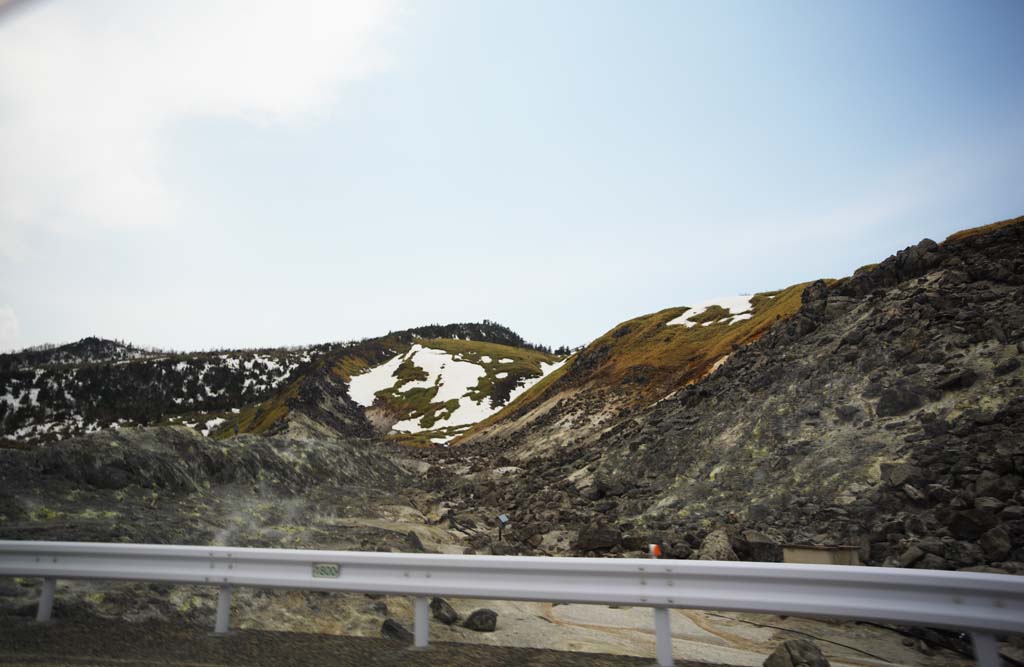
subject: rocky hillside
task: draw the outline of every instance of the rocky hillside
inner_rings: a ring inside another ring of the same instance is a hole
[[[292,374],[312,361],[322,349],[243,350],[186,354],[144,350],[120,343],[92,337],[67,345],[0,355],[0,437],[26,444],[55,440],[102,429],[158,424],[182,424],[207,433],[242,406],[259,401],[272,394]]]
[[[1013,573],[1024,570],[1024,218],[956,235],[942,244],[924,241],[846,279],[803,287],[798,311],[771,326],[758,340],[734,350],[717,371],[648,407],[606,422],[601,430],[578,430],[579,408],[562,397],[538,405],[516,437],[491,436],[460,448],[461,461],[475,477],[449,496],[453,503],[508,512],[516,523],[521,548],[621,554],[652,540],[666,543],[673,556],[778,557],[780,543],[853,544],[865,563],[946,569],[982,566]],[[493,459],[505,464],[500,476],[486,471]]]
[[[445,443],[476,422],[492,414],[555,368],[562,357],[543,346],[525,343],[516,333],[498,323],[488,322],[425,326],[337,347],[322,356],[268,399],[243,409],[220,426],[216,437],[230,437],[239,433],[333,436],[386,436],[407,444],[428,446]]]
[[[541,447],[561,446],[567,437],[584,438],[716,371],[733,351],[760,338],[774,324],[793,315],[799,307],[803,284],[780,290],[743,296],[714,299],[696,305],[670,308],[621,323],[573,355],[557,372],[546,378],[495,415],[472,427],[456,444],[527,439]]]

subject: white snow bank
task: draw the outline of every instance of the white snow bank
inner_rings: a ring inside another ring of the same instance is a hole
[[[394,375],[402,362],[404,356],[399,354],[386,362],[350,379],[349,394],[353,401],[364,407],[370,407],[374,402],[376,392],[394,385]]]
[[[411,381],[403,385],[400,390],[404,392],[414,388],[427,388],[438,386],[438,392],[431,402],[435,403],[443,403],[449,400],[460,398],[479,383],[480,379],[486,375],[486,369],[474,363],[457,360],[446,351],[432,348],[426,348],[416,343],[411,349],[406,358],[412,361],[415,366],[425,371],[428,376],[425,380]]]
[[[438,395],[432,403],[442,403],[453,398],[458,398],[458,407],[445,418],[435,422],[428,430],[458,427],[467,427],[485,419],[500,410],[505,405],[494,405],[488,396],[478,402],[467,395],[478,383],[486,372],[482,367],[466,362],[452,361],[445,362]],[[541,363],[541,376],[527,379],[511,392],[509,402],[565,363],[564,359],[553,363]],[[426,430],[421,424],[421,417],[401,421],[391,426],[394,431],[408,433],[416,433]],[[423,367],[420,359],[434,363],[438,360],[438,356],[417,354],[414,361],[418,366]],[[460,363],[473,368],[457,368]],[[507,373],[496,374],[496,377],[507,377]],[[439,352],[428,348],[420,348],[424,351]],[[422,382],[427,383],[433,380],[433,376]],[[446,442],[455,436],[451,436],[443,440]]]
[[[689,319],[704,312],[708,307],[717,305],[728,311],[730,315],[714,322],[717,323],[733,324],[752,317],[752,295],[739,295],[741,296],[723,297],[702,302],[695,305],[678,317],[666,323],[668,325],[682,325],[690,328],[696,324]],[[705,327],[711,323],[704,323]]]

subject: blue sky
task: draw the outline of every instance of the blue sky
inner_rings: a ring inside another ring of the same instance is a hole
[[[176,349],[296,344],[356,338],[431,322],[497,319],[537,342],[581,345],[629,317],[722,295],[769,290],[812,279],[847,275],[927,236],[939,241],[953,231],[1024,214],[1024,43],[1022,2],[477,2],[259,3],[258,8],[235,0],[171,4],[43,0],[0,19],[0,350],[98,335]]]

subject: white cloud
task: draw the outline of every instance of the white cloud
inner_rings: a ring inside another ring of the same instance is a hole
[[[344,83],[368,77],[389,64],[381,39],[400,14],[393,0],[266,2],[242,0],[196,0],[170,3],[99,0],[88,3],[50,0],[13,15],[0,26],[0,246],[13,239],[16,230],[36,225],[64,228],[91,225],[118,226],[172,222],[184,197],[162,175],[161,153],[170,124],[188,117],[231,117],[259,123],[297,122],[330,108]]]
[[[13,350],[18,344],[20,333],[19,322],[13,309],[9,307],[0,307],[0,352]]]

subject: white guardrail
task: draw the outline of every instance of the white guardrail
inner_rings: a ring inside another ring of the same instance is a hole
[[[1024,576],[851,566],[668,560],[453,555],[27,541],[0,541],[0,576],[43,577],[37,621],[50,619],[57,579],[107,579],[219,586],[215,633],[228,632],[232,588],[241,586],[404,595],[414,596],[414,646],[427,647],[429,596],[653,607],[658,666],[673,665],[669,608],[722,610],[850,619],[953,629],[971,633],[978,666],[995,667],[1000,664],[996,634],[1024,634]]]

